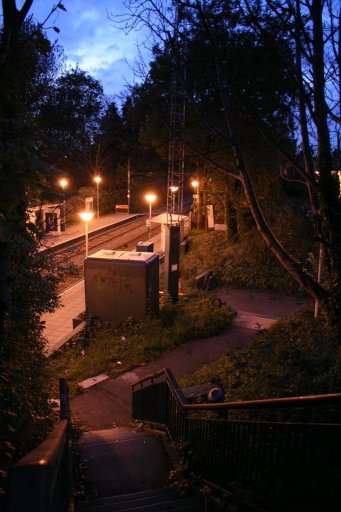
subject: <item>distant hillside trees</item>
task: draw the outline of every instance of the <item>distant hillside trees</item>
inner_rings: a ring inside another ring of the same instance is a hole
[[[49,384],[40,317],[42,313],[53,310],[58,302],[54,287],[58,279],[50,263],[39,255],[34,227],[28,223],[27,208],[32,194],[37,195],[46,185],[47,180],[46,167],[37,156],[36,113],[41,98],[47,94],[58,60],[58,50],[52,47],[40,28],[26,17],[33,1],[23,1],[18,9],[14,0],[3,0],[2,5],[3,10],[2,25],[0,29],[0,407],[1,411],[0,434],[0,502],[3,494],[8,467],[43,438],[51,427],[52,416],[49,401]]]
[[[88,154],[98,132],[101,118],[105,107],[105,100],[101,84],[90,75],[79,68],[66,70],[55,78],[39,107],[37,122],[39,137],[39,147],[41,155],[51,166],[65,173],[72,179],[74,188],[88,183],[90,172],[88,158]]]
[[[286,270],[308,294],[321,304],[327,322],[341,329],[341,233],[339,187],[334,175],[331,154],[332,138],[340,122],[339,111],[340,42],[339,12],[337,3],[312,0],[305,2],[277,1],[269,0],[263,3],[246,0],[242,2],[226,2],[222,0],[172,2],[165,0],[141,2],[130,0],[125,3],[130,10],[124,20],[118,20],[126,29],[146,25],[160,47],[166,50],[171,47],[173,63],[180,67],[186,62],[186,76],[182,82],[187,95],[187,103],[197,122],[197,134],[205,133],[212,144],[207,148],[197,143],[191,130],[186,129],[185,142],[188,148],[211,167],[223,172],[240,185],[255,223],[266,244]],[[262,205],[263,185],[279,177],[299,182],[305,187],[312,212],[311,235],[317,247],[320,243],[325,253],[325,271],[329,275],[324,285],[308,272],[304,263],[293,256],[275,233]],[[256,155],[262,155],[261,163]]]

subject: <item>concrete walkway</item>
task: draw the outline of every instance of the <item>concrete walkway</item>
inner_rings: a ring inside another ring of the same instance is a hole
[[[59,233],[47,233],[44,238],[42,249],[59,245],[69,241],[83,236],[85,239],[85,231],[84,224],[80,219],[79,223],[75,223],[66,227],[65,231]],[[88,228],[89,235],[93,232],[105,227],[113,225],[130,217],[134,217],[137,215],[120,213],[112,213],[114,214],[103,215],[98,220],[95,216],[89,223]]]
[[[176,378],[192,372],[204,364],[214,360],[227,351],[239,349],[246,345],[258,329],[268,328],[275,321],[290,314],[301,307],[313,303],[306,299],[297,299],[292,297],[271,295],[267,292],[250,292],[243,290],[222,288],[210,292],[228,304],[237,312],[236,320],[221,335],[207,339],[191,341],[164,355],[158,360],[126,373],[115,379],[110,379],[103,376],[98,379],[89,379],[87,391],[73,399],[71,404],[72,412],[87,429],[98,429],[109,428],[115,425],[126,425],[131,419],[131,385],[143,376],[165,367],[171,368]],[[47,355],[61,346],[80,330],[84,325],[83,323],[74,329],[73,322],[85,309],[84,282],[81,282],[61,294],[61,307],[51,314],[42,315],[45,326],[44,334],[47,341]],[[81,224],[69,227],[62,234],[46,236],[46,246],[57,245],[82,235],[85,226]],[[128,217],[126,214],[112,214],[92,221],[89,226],[90,233],[105,226],[112,225]],[[153,239],[155,251],[160,250],[160,236]]]
[[[312,301],[285,296],[273,297],[265,292],[250,293],[244,290],[234,289],[227,292],[224,288],[213,292],[238,312],[235,321],[221,334],[211,338],[195,340],[186,343],[169,352],[165,353],[157,360],[125,373],[114,379],[108,378],[97,384],[95,379],[94,386],[90,386],[84,393],[77,396],[71,401],[71,409],[74,417],[80,421],[85,429],[89,430],[106,429],[115,426],[123,426],[131,421],[131,401],[132,397],[131,386],[142,377],[166,367],[170,368],[177,379],[198,369],[204,364],[215,360],[227,351],[241,349],[248,344],[258,329],[267,327],[280,318],[284,317],[306,305],[312,305]]]

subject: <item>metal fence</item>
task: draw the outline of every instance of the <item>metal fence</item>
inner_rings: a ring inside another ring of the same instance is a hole
[[[307,415],[312,418],[314,411],[323,407],[325,417],[329,407],[334,418],[341,404],[341,394],[335,394],[267,400],[213,404],[188,404],[169,370],[163,370],[155,374],[144,378],[133,386],[133,418],[166,425],[172,437],[187,453],[190,470],[199,477],[237,495],[247,497],[251,503],[268,511],[279,512],[334,512],[341,510],[341,423],[306,422]],[[278,411],[284,411],[285,421],[273,419],[282,416]],[[231,419],[239,415],[247,419]],[[252,419],[256,410],[257,420]],[[215,419],[204,417],[215,415]],[[262,421],[262,415],[267,419]]]

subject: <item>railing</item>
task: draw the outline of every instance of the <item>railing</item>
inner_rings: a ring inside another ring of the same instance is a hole
[[[69,412],[68,391],[65,381],[61,378],[60,383],[60,422],[46,439],[35,449],[22,458],[11,470],[9,476],[9,488],[6,512],[67,512],[69,508],[70,466],[69,439],[68,433],[69,427]]]
[[[246,495],[253,504],[268,511],[279,512],[335,512],[341,510],[341,423],[318,423],[305,420],[312,417],[317,407],[330,408],[335,418],[340,417],[341,394],[336,394],[212,404],[189,404],[177,384],[169,369],[145,377],[133,385],[133,419],[166,425],[174,441],[187,450],[190,471],[204,480],[227,490]],[[299,421],[290,419],[284,421],[268,420],[269,412],[273,417],[278,410],[286,413],[287,418],[298,418],[298,409],[306,412]],[[257,410],[258,420],[249,419],[237,420],[231,418],[237,414],[245,416],[251,412],[251,417]],[[214,413],[219,419],[208,419],[203,417]],[[261,412],[268,421],[261,420]]]

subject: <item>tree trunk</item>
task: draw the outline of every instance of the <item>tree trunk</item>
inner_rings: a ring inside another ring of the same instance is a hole
[[[315,121],[318,141],[316,170],[318,174],[321,227],[322,242],[324,246],[325,261],[332,275],[332,281],[329,292],[324,301],[331,323],[340,323],[341,311],[341,207],[338,199],[339,189],[337,181],[332,174],[333,170],[329,135],[327,106],[325,101],[324,50],[323,22],[322,17],[323,10],[321,0],[313,0],[312,6],[313,36],[313,85]]]

